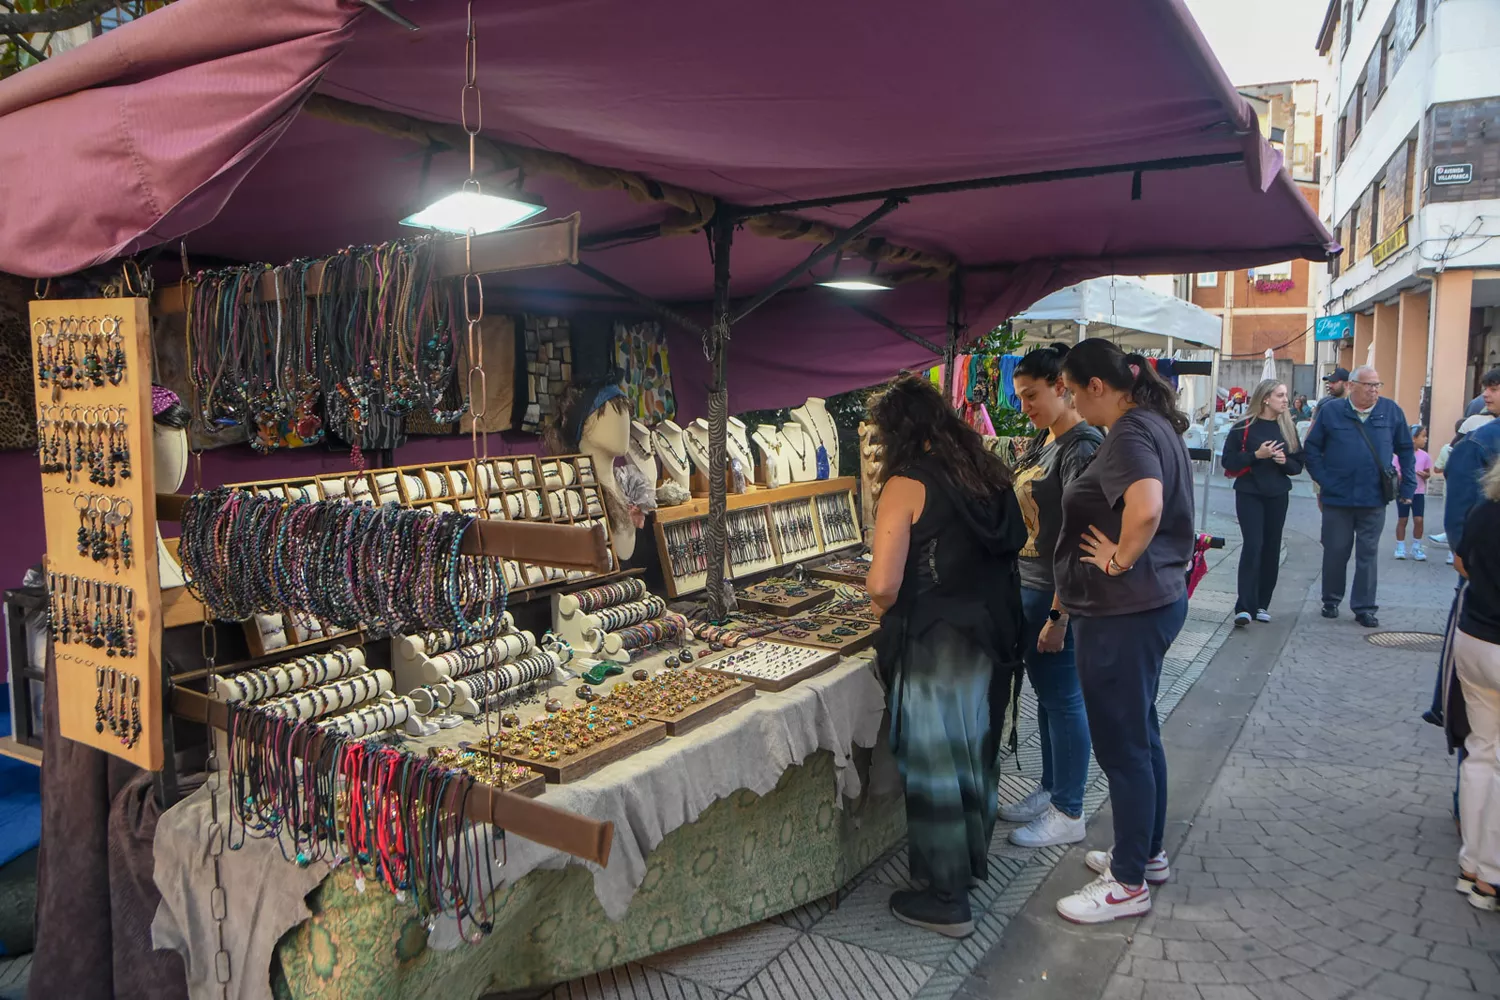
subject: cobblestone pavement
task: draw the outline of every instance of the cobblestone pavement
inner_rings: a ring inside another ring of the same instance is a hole
[[[1455,760],[1446,754],[1440,731],[1419,719],[1430,700],[1436,654],[1376,648],[1346,610],[1337,622],[1320,618],[1317,582],[1306,591],[1290,638],[1173,863],[1174,881],[1155,893],[1155,911],[1140,923],[1104,994],[1107,1000],[1342,1000],[1353,997],[1428,999],[1500,996],[1500,917],[1474,910],[1453,888],[1458,843],[1452,814]],[[1382,630],[1442,631],[1454,578],[1439,547],[1429,563],[1397,562],[1383,543],[1380,582]]]

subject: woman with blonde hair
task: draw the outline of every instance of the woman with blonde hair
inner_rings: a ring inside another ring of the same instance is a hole
[[[1493,542],[1500,534],[1500,461],[1492,464],[1481,480],[1481,500],[1470,510],[1455,552],[1455,566],[1467,582],[1452,643],[1453,656],[1470,730],[1465,740],[1466,755],[1460,767],[1459,800],[1461,835],[1459,890],[1468,890],[1468,901],[1478,909],[1494,911],[1500,906],[1500,745],[1500,546]]]
[[[1281,544],[1291,488],[1290,478],[1303,470],[1303,455],[1290,408],[1287,385],[1270,378],[1259,383],[1251,397],[1246,417],[1231,427],[1226,436],[1221,462],[1227,476],[1234,479],[1236,510],[1242,536],[1235,621],[1237,628],[1247,626],[1251,621],[1270,622],[1269,605],[1278,578]]]

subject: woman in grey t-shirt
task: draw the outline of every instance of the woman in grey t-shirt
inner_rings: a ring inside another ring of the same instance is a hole
[[[1114,850],[1089,852],[1085,862],[1101,875],[1096,881],[1058,903],[1060,915],[1077,923],[1097,923],[1150,912],[1149,883],[1162,883],[1170,876],[1163,844],[1168,779],[1155,704],[1164,657],[1186,616],[1186,571],[1195,545],[1191,464],[1181,435],[1189,421],[1176,407],[1174,392],[1141,355],[1126,355],[1106,339],[1087,339],[1071,349],[1063,363],[1064,378],[1081,417],[1109,431],[1090,466],[1064,490],[1062,527],[1055,552],[1054,569],[1059,599],[1072,616],[1078,669],[1096,758],[1109,781],[1115,835]]]

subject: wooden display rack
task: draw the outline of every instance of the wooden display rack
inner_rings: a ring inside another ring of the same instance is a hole
[[[655,535],[668,597],[676,598],[704,589],[707,581],[706,569],[679,576],[674,575],[668,549],[667,528],[688,522],[707,519],[708,503],[707,498],[696,498],[683,504],[658,510],[655,525]],[[757,489],[741,494],[731,494],[726,497],[727,512],[768,507],[790,501],[805,500],[812,504],[815,497],[833,494],[845,494],[858,526],[858,508],[852,499],[858,484],[853,476],[834,479],[797,483],[785,487]],[[820,518],[815,508],[811,512],[818,543],[816,550],[809,548],[793,552],[783,551],[772,524],[771,531],[775,559],[754,564],[753,568],[729,565],[726,552],[725,576],[732,579],[790,564],[817,554],[860,544],[861,538],[829,545],[825,540]]]
[[[668,734],[664,723],[648,720],[644,725],[639,726],[604,744],[590,748],[571,757],[564,757],[555,762],[537,761],[501,753],[500,759],[527,767],[540,773],[547,783],[564,784],[583,779],[604,767],[665,739]],[[474,749],[479,752],[489,752],[475,745]]]
[[[117,478],[114,487],[90,483],[87,469],[74,472],[71,484],[61,472],[42,475],[48,571],[131,588],[137,653],[131,658],[112,657],[83,643],[56,644],[55,659],[60,733],[67,738],[119,757],[147,770],[160,770],[164,756],[161,665],[161,605],[155,537],[156,513],[154,467],[149,300],[142,298],[73,300],[41,300],[30,303],[33,358],[41,359],[40,340],[50,324],[54,332],[65,319],[94,325],[107,320],[116,320],[126,361],[122,382],[80,389],[57,389],[53,383],[36,389],[37,418],[52,419],[58,407],[83,409],[113,408],[124,422],[130,457],[130,478]],[[131,512],[128,525],[133,545],[132,566],[115,572],[111,563],[97,563],[76,549],[79,517],[74,498],[89,493],[129,501]],[[139,681],[140,737],[129,748],[107,730],[96,732],[97,669],[121,669]]]
[[[836,644],[819,638],[820,634],[832,635],[832,629],[841,626],[850,627],[853,620],[824,615],[811,615],[806,619],[819,625],[816,629],[803,628],[800,623],[787,626],[809,634],[796,638],[787,634],[785,629],[771,637],[776,641],[815,648],[831,649],[842,655],[850,655],[871,645],[879,631],[879,626],[872,626],[853,636],[836,636],[843,641]]]
[[[698,660],[698,668],[729,675],[753,684],[758,690],[770,693],[783,691],[800,682],[820,674],[838,663],[841,658],[840,654],[832,651],[794,672],[780,678],[768,679],[730,669],[721,669],[714,666],[715,662],[734,652],[752,649],[761,643],[757,642],[707,655],[707,659]],[[774,640],[760,640],[764,642],[791,644],[778,638]]]

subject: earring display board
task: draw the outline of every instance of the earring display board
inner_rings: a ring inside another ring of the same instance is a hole
[[[761,691],[772,692],[782,691],[801,681],[820,674],[840,661],[838,652],[774,641],[761,641],[749,645],[712,654],[698,663],[698,669],[726,674],[748,681]]]
[[[769,526],[773,556],[739,563],[732,543],[726,546],[726,576],[733,578],[792,564],[811,556],[860,543],[859,514],[853,498],[858,484],[852,476],[838,479],[801,483],[727,496],[727,535],[734,535],[737,513],[756,510],[759,522]],[[707,580],[706,522],[708,501],[700,498],[657,512],[654,529],[668,597],[674,598],[702,590]]]
[[[65,737],[122,758],[151,771],[163,766],[160,591],[154,530],[156,521],[148,299],[37,300],[30,306],[52,634],[55,651],[60,732]],[[85,496],[92,510],[104,512],[97,527],[79,513]]]

